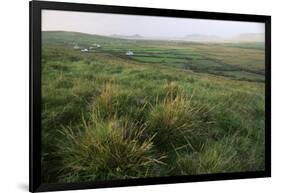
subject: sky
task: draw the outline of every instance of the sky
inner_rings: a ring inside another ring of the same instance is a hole
[[[107,35],[105,36],[116,34],[125,36],[129,36],[137,34],[146,37],[166,37],[170,38],[177,37],[183,37],[189,35],[198,34],[203,35],[223,37],[233,37],[241,34],[250,33],[264,33],[265,27],[263,23],[245,22],[216,20],[198,19],[178,18],[150,16],[142,16],[119,14],[97,13],[65,11],[43,10],[42,13],[42,31],[70,31],[101,35]]]

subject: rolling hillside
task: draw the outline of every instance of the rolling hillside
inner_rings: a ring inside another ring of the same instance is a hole
[[[197,43],[173,41],[152,41],[124,39],[70,32],[56,32],[43,32],[42,37],[43,52],[42,57],[42,148],[42,174],[43,182],[78,182],[120,179],[129,179],[150,177],[248,171],[264,170],[264,114],[265,110],[264,75],[264,53],[259,43]],[[130,49],[134,54],[130,56],[125,54]],[[81,49],[89,49],[82,53]]]

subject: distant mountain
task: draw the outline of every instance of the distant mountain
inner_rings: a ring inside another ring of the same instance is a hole
[[[130,35],[125,35],[113,34],[109,36],[115,38],[128,39],[144,39],[144,37],[138,34]]]
[[[235,42],[264,42],[265,36],[263,33],[247,33],[243,34],[240,34],[231,38],[227,39],[226,40],[226,41]]]
[[[189,34],[183,37],[164,37],[142,36],[138,34],[130,35],[125,35],[113,34],[108,37],[121,39],[138,40],[156,40],[177,41],[198,42],[203,42],[201,43],[208,42],[214,42],[222,43],[227,42],[231,43],[248,42],[264,42],[264,34],[262,33],[247,33],[243,34],[240,34],[236,36],[226,38],[213,35],[193,34]]]
[[[182,39],[186,41],[199,42],[213,42],[222,41],[222,38],[218,37],[219,36],[210,35],[194,34],[189,34],[191,35],[187,35]]]
[[[227,38],[223,38],[218,36],[211,35],[193,34],[187,35],[181,39],[185,41],[198,42],[234,42],[232,43],[239,42],[264,42],[264,34],[262,33],[247,33],[243,34],[239,34],[239,35]]]

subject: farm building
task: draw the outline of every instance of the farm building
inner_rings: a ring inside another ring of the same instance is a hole
[[[94,46],[98,48],[102,47],[101,46],[100,44],[93,43],[95,44],[91,44]]]
[[[129,51],[126,52],[127,57],[128,56],[131,56],[135,54],[133,52],[129,50]]]
[[[86,49],[81,49],[81,52],[88,52],[89,50],[85,48]]]
[[[76,45],[72,48],[76,49],[80,49],[81,48],[77,45]]]

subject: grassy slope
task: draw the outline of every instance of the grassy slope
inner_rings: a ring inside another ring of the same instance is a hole
[[[69,182],[131,178],[154,176],[246,171],[262,170],[264,165],[264,83],[262,83],[263,63],[261,50],[256,49],[242,48],[231,45],[209,45],[190,43],[160,42],[151,42],[113,39],[85,34],[62,32],[44,32],[43,37],[43,73],[42,77],[43,111],[43,158],[43,182]],[[93,43],[99,43],[102,47],[90,53],[82,53],[72,49],[75,42],[82,46],[88,46]],[[190,68],[182,68],[182,64],[177,61],[180,56],[187,60],[193,60],[197,67],[195,71]],[[230,66],[236,70],[227,71],[236,74],[232,76],[224,75],[226,71],[216,70],[216,66],[227,68]],[[145,56],[125,57],[124,52],[131,48],[137,53]],[[231,55],[242,53],[238,61]],[[158,61],[157,58],[166,58],[172,61]],[[147,60],[151,55],[155,56],[153,60]],[[241,68],[245,74],[241,79]],[[220,76],[213,75],[221,71]]]

